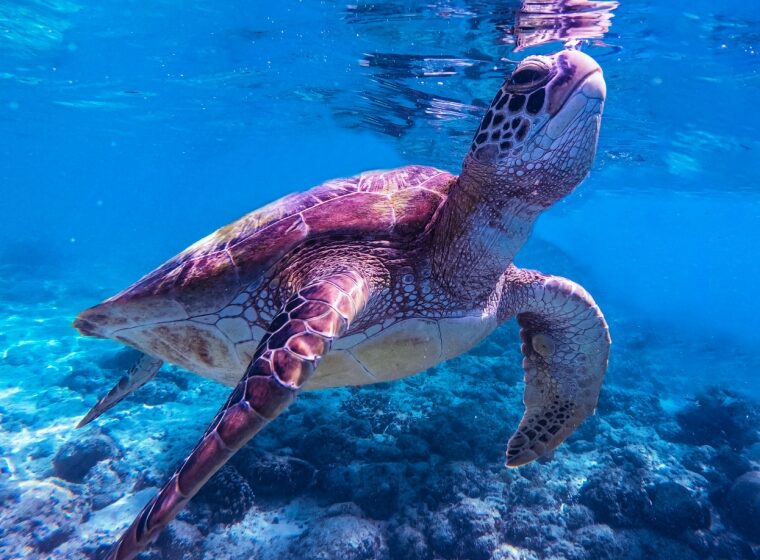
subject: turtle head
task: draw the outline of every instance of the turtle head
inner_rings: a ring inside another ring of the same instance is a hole
[[[600,66],[590,57],[578,50],[564,50],[549,56],[531,56],[522,61],[502,85],[480,125],[464,163],[463,176],[476,180],[478,184],[497,187],[500,196],[518,198],[541,208],[547,207],[572,191],[588,175],[595,153],[606,89]]]

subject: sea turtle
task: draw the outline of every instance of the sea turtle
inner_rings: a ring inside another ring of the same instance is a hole
[[[599,65],[578,50],[563,50],[551,56],[528,56],[503,83],[480,124],[458,177],[431,167],[411,166],[329,181],[306,192],[284,197],[212,233],[117,295],[81,313],[73,324],[84,335],[115,339],[144,353],[137,366],[81,421],[84,425],[155,375],[164,360],[235,388],[197,445],[179,469],[145,507],[112,550],[109,559],[130,559],[148,545],[202,486],[239,449],[292,402],[300,390],[374,383],[412,375],[469,350],[503,322],[515,316],[521,327],[526,411],[508,445],[506,465],[514,468],[550,453],[594,410],[607,364],[610,339],[604,318],[588,292],[568,279],[514,267],[511,261],[526,240],[537,215],[570,192],[586,177],[594,158],[606,89]]]

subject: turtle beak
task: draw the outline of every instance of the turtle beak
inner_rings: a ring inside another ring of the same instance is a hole
[[[588,99],[597,99],[601,101],[604,101],[606,97],[606,84],[600,67],[598,69],[589,74],[584,80],[580,90]]]
[[[554,63],[557,70],[557,75],[550,85],[548,112],[553,117],[576,95],[581,94],[588,99],[597,99],[601,102],[606,98],[606,85],[602,73],[602,69],[594,59],[578,50],[565,50],[555,55]]]
[[[580,119],[588,120],[595,119],[597,133],[606,93],[606,86],[600,66],[590,57],[578,51],[564,51],[557,55],[558,77],[551,83],[554,87],[550,93],[549,113],[551,117],[545,131],[550,138],[556,139],[563,135],[572,124]]]

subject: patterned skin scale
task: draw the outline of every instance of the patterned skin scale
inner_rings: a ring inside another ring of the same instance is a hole
[[[113,338],[140,350],[147,356],[81,421],[83,426],[152,377],[165,360],[235,388],[188,459],[135,520],[108,556],[112,559],[131,559],[152,542],[183,506],[232,455],[292,402],[300,390],[371,383],[412,375],[470,349],[506,320],[516,317],[520,325],[525,376],[525,415],[507,446],[507,466],[520,466],[551,452],[594,410],[606,368],[610,341],[605,319],[588,293],[570,280],[517,268],[511,264],[539,213],[572,191],[587,174],[593,160],[606,90],[598,64],[578,51],[566,50],[554,55],[526,58],[503,84],[477,131],[459,177],[428,167],[414,166],[331,181],[302,194],[289,196],[248,215],[208,236],[119,294],[80,314],[74,325],[85,335]]]

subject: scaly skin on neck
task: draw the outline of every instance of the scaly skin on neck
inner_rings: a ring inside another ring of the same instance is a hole
[[[476,171],[471,167],[471,171],[461,175],[451,189],[447,203],[442,210],[433,235],[433,274],[440,284],[459,301],[482,302],[488,299],[500,277],[528,238],[532,226],[542,208],[517,197],[504,195],[509,191],[486,170]]]
[[[551,56],[530,57],[521,63],[500,89],[483,119],[464,162],[461,174],[451,189],[448,200],[442,210],[432,236],[433,276],[440,285],[457,300],[480,305],[486,302],[514,257],[525,242],[539,213],[570,193],[587,175],[594,158],[605,92],[600,68],[591,58],[577,51],[563,51]]]

